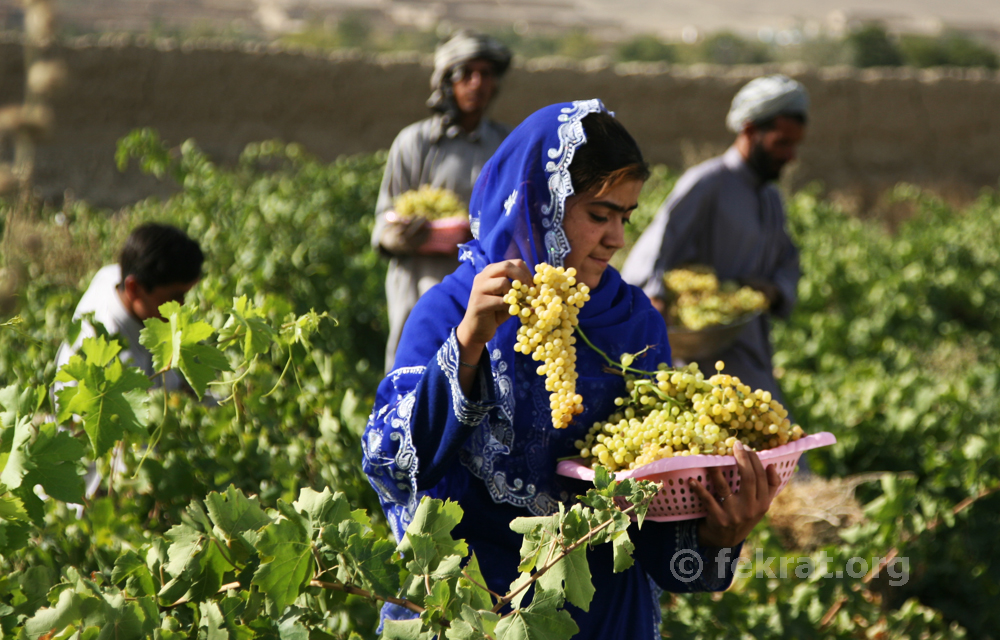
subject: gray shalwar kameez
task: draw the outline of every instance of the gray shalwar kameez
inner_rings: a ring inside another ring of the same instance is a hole
[[[780,299],[770,311],[784,319],[790,315],[796,302],[796,289],[800,274],[798,252],[785,228],[786,218],[780,194],[772,183],[762,184],[734,146],[722,156],[707,161],[687,171],[680,179],[669,197],[630,253],[622,271],[624,280],[643,288],[649,297],[665,298],[664,272],[688,264],[711,264],[721,280],[757,277],[773,283],[781,293]],[[762,314],[745,329],[732,347],[712,358],[698,363],[704,373],[714,372],[714,361],[723,360],[726,365],[725,373],[735,375],[751,387],[767,390],[780,400],[781,395],[772,371],[772,352],[769,338],[770,314]]]
[[[403,129],[391,146],[376,208],[377,217],[372,239],[373,245],[378,249],[385,225],[385,212],[391,209],[394,199],[401,194],[424,185],[452,190],[464,204],[469,202],[474,184],[483,166],[496,150],[510,130],[506,126],[484,118],[476,129],[468,134],[457,125],[447,125],[443,115],[437,114]],[[391,371],[397,345],[404,323],[420,296],[458,267],[457,256],[394,255],[389,263],[386,284],[386,292],[390,330],[386,353],[386,371]]]

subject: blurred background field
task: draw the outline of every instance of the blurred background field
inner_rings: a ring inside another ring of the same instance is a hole
[[[594,22],[527,29],[517,21],[493,27],[522,57],[496,105],[499,119],[513,123],[543,102],[598,94],[615,107],[656,165],[629,230],[630,244],[649,223],[682,169],[726,147],[723,114],[736,87],[767,68],[792,70],[809,86],[817,109],[801,161],[784,185],[792,234],[803,255],[799,306],[789,322],[774,324],[775,365],[791,409],[806,431],[832,431],[839,444],[809,454],[816,484],[789,493],[748,545],[782,557],[884,558],[893,549],[908,560],[909,580],[902,586],[844,578],[741,578],[726,594],[664,597],[664,631],[669,637],[1000,638],[1000,554],[995,543],[1000,520],[1000,319],[1000,195],[1000,119],[994,6],[990,3],[954,3],[952,18],[929,22],[871,13],[767,22],[744,16],[745,28],[689,19],[649,34],[577,9],[602,4],[552,1],[540,6],[552,15],[592,16]],[[0,557],[0,629],[10,633],[51,603],[48,590],[74,570],[112,576],[118,556],[158,538],[183,519],[184,507],[232,484],[272,506],[306,487],[344,491],[354,506],[367,508],[382,531],[377,502],[359,468],[360,437],[379,381],[386,330],[383,262],[368,241],[387,145],[399,128],[422,115],[429,69],[426,57],[449,20],[387,29],[384,11],[334,2],[329,16],[308,13],[308,3],[76,2],[54,2],[63,30],[44,52],[66,62],[66,85],[47,99],[52,118],[32,131],[34,181],[21,186],[6,163],[0,303],[0,387],[51,384],[55,353],[80,294],[96,269],[112,261],[128,230],[148,219],[176,224],[198,239],[208,254],[204,278],[190,297],[205,319],[219,328],[234,297],[246,294],[273,320],[314,309],[331,314],[308,347],[295,346],[296,376],[281,377],[285,353],[271,352],[248,372],[248,396],[216,409],[184,401],[150,422],[165,424],[163,438],[140,472],[135,454],[79,517],[58,500],[45,502],[29,542]],[[319,638],[374,637],[374,608],[357,598],[338,595],[300,615]],[[0,23],[11,31],[0,44],[0,103],[28,99],[20,4],[1,0]],[[8,140],[0,164],[17,160],[16,141]],[[376,6],[427,10],[425,3],[390,2]],[[260,14],[288,29],[265,29]],[[535,6],[495,2],[510,12]],[[465,4],[434,4],[458,12]],[[769,66],[799,61],[814,66]]]
[[[66,36],[107,33],[128,33],[184,39],[211,37],[304,44],[330,49],[356,48],[365,51],[432,51],[440,35],[457,26],[470,26],[497,34],[524,58],[559,55],[582,59],[605,54],[619,61],[662,61],[674,63],[750,64],[799,61],[819,66],[847,64],[863,67],[885,65],[926,67],[944,65],[997,67],[997,46],[1000,41],[1000,15],[992,3],[970,0],[948,3],[928,1],[881,0],[877,2],[816,3],[783,1],[751,6],[737,1],[706,3],[660,2],[652,0],[552,0],[542,3],[519,0],[181,0],[60,0],[56,3]],[[16,0],[0,2],[0,28],[17,29],[24,20]]]

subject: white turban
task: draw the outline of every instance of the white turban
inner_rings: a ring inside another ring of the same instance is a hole
[[[797,114],[806,115],[809,107],[808,93],[802,84],[784,75],[773,75],[755,79],[744,86],[735,96],[726,120],[727,126],[732,132],[739,133],[747,122],[759,122],[783,114]]]
[[[426,105],[437,111],[447,112],[454,109],[451,94],[451,83],[448,74],[458,66],[476,58],[487,59],[493,63],[498,77],[506,73],[511,61],[511,52],[507,47],[497,40],[489,36],[469,30],[462,30],[437,48],[434,58],[434,69],[431,79],[432,94]]]

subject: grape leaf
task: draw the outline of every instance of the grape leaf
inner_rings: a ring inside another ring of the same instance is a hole
[[[392,562],[396,545],[389,540],[353,535],[348,540],[347,556],[354,566],[355,571],[360,575],[363,587],[381,596],[394,596],[400,588],[399,571]]]
[[[42,608],[33,616],[25,622],[25,630],[29,639],[36,640],[42,636],[51,632],[61,630],[67,626],[80,620],[82,616],[80,606],[82,597],[71,589],[64,589],[59,595],[58,599],[53,606]]]
[[[466,604],[462,608],[460,618],[451,621],[451,626],[445,633],[446,640],[488,640],[493,637],[494,631],[500,617],[490,611],[480,611]]]
[[[595,474],[593,482],[598,490],[603,491],[612,486],[613,479],[609,471],[604,467],[599,465],[594,468]]]
[[[550,532],[555,525],[557,516],[542,516],[538,517],[523,517],[515,518],[509,525],[512,531],[523,534],[522,545],[520,550],[521,562],[517,570],[523,572],[529,572],[533,570],[541,556],[542,551],[548,547],[552,540]]]
[[[143,426],[147,416],[146,405],[148,398],[144,392],[152,383],[139,369],[131,367],[125,368],[117,357],[120,347],[117,342],[107,343],[104,338],[87,338],[81,347],[86,359],[76,354],[60,370],[56,377],[57,382],[77,382],[75,386],[67,386],[58,392],[60,410],[59,421],[68,420],[74,413],[82,416],[85,430],[89,438],[96,457],[100,457],[122,438],[126,430],[141,435],[145,433]]]
[[[384,624],[383,633],[381,637],[384,640],[434,640],[436,633],[432,630],[423,630],[424,624],[418,617],[417,619],[401,621],[391,620],[386,620]]]
[[[547,591],[536,583],[533,601],[528,607],[517,609],[510,615],[501,619],[496,627],[496,640],[567,640],[580,631],[569,612],[562,608],[563,598],[558,592]]]
[[[0,554],[8,556],[12,553],[24,548],[28,545],[29,537],[33,529],[26,521],[16,520],[9,520],[5,521],[0,517]],[[4,498],[0,498],[0,506],[2,506]],[[27,513],[25,512],[24,517],[27,521]]]
[[[116,584],[124,579],[128,580],[126,588],[134,594],[143,595],[154,595],[156,590],[152,575],[145,563],[134,551],[129,550],[116,559],[111,578],[112,583]]]
[[[420,616],[424,619],[425,623],[440,624],[441,620],[447,615],[448,605],[452,596],[451,586],[447,580],[432,582],[431,593],[427,595],[424,601],[425,613]]]
[[[301,490],[298,498],[293,504],[296,511],[307,514],[314,531],[326,526],[337,526],[343,521],[352,518],[350,506],[344,494],[339,492],[335,494],[330,492],[329,488],[324,488],[324,492],[317,492],[307,487]],[[362,523],[367,527],[369,523]]]
[[[81,467],[80,462],[86,451],[85,445],[66,431],[60,431],[55,423],[47,423],[39,427],[37,435],[28,448],[28,460],[30,468],[22,484],[33,487],[37,484],[41,485],[47,495],[63,502],[76,503],[83,503],[85,486],[84,478],[80,473]]]
[[[280,640],[309,640],[310,635],[309,631],[299,620],[300,616],[296,615],[288,617],[281,621],[278,628]]]
[[[242,338],[244,358],[249,361],[254,357],[267,352],[278,334],[264,319],[264,312],[247,299],[247,295],[233,299],[233,307],[229,317],[220,331],[218,336],[220,343],[235,339]]]
[[[595,592],[586,554],[586,545],[581,545],[557,562],[539,578],[536,584],[547,590],[564,593],[567,600],[571,603],[585,611],[589,610],[589,605]]]
[[[290,315],[280,329],[280,336],[288,345],[297,344],[302,344],[307,350],[311,348],[311,336],[318,330],[321,320],[330,316],[325,312],[319,314],[313,308],[309,312],[297,317]]]
[[[634,550],[634,545],[630,539],[626,531],[620,531],[612,539],[614,562],[614,572],[621,572],[629,568],[633,565],[634,561],[632,554]]]
[[[218,605],[214,602],[199,602],[199,610],[201,617],[199,624],[199,628],[206,629],[204,636],[205,640],[229,640],[229,635],[225,627],[225,619]],[[201,632],[198,637],[202,637]]]
[[[429,575],[434,569],[440,559],[437,546],[433,537],[429,535],[408,532],[404,539],[407,543],[407,553],[413,555],[406,565],[407,570],[414,574]]]
[[[21,521],[27,520],[28,516],[23,504],[19,498],[12,494],[8,493],[5,485],[0,484],[0,517],[6,520]]]
[[[218,371],[232,371],[227,359],[218,348],[200,343],[211,336],[214,331],[210,324],[192,320],[194,309],[169,301],[160,307],[160,312],[164,319],[150,318],[144,321],[145,326],[140,335],[140,343],[153,354],[153,366],[155,370],[179,369],[198,396],[202,398],[209,382],[214,380]]]
[[[30,417],[20,416],[13,428],[5,430],[11,435],[11,448],[4,467],[0,476],[0,483],[11,489],[15,489],[21,486],[23,478],[28,472],[30,465],[28,458],[27,446],[33,431]]]
[[[432,577],[441,580],[457,577],[462,572],[461,564],[463,559],[461,556],[454,555],[448,556],[441,559],[434,568],[431,574]]]
[[[519,591],[520,588],[531,580],[531,574],[528,572],[523,572],[510,584],[509,593],[517,593],[511,600],[511,604],[514,609],[520,609],[523,600],[530,591],[532,587],[528,587]]]
[[[400,552],[405,553],[411,549],[408,539],[410,533],[427,535],[434,541],[439,557],[458,555],[465,557],[468,553],[468,547],[464,540],[455,540],[451,537],[450,533],[461,520],[464,512],[456,502],[424,498],[420,503],[403,539],[397,548]]]
[[[248,498],[231,484],[223,495],[212,491],[206,498],[206,507],[213,523],[228,541],[241,540],[246,546],[248,551],[253,549],[252,542],[243,535],[247,532],[259,530],[273,521],[260,507],[256,497]]]
[[[103,601],[102,611],[103,617],[100,621],[101,627],[97,640],[140,640],[152,634],[159,622],[159,611],[152,597],[144,597],[138,598],[134,601],[127,601],[123,593],[101,594]]]
[[[477,610],[486,609],[491,609],[494,605],[492,597],[488,591],[484,588],[487,584],[481,572],[476,554],[473,552],[464,570],[467,579],[459,581],[456,594],[462,602]]]
[[[0,390],[0,406],[5,410],[0,413],[0,428],[11,427],[15,426],[20,418],[32,416],[39,409],[44,398],[45,390],[41,388],[27,388],[19,394],[17,385],[11,385]]]
[[[256,547],[264,561],[253,575],[252,583],[258,585],[280,613],[295,600],[313,574],[312,542],[300,524],[287,519],[283,519],[266,526],[261,532],[261,536]]]
[[[158,596],[173,601],[182,598],[193,600],[199,600],[214,595],[222,584],[224,574],[232,567],[208,535],[187,524],[173,526],[165,535],[172,542],[168,552],[169,560],[164,568],[173,578],[159,590]]]

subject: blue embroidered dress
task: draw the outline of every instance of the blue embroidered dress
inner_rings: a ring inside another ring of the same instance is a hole
[[[532,268],[542,260],[560,266],[570,248],[562,228],[566,198],[574,193],[568,169],[576,149],[586,141],[581,119],[605,108],[598,100],[553,105],[531,115],[505,141],[480,174],[469,206],[474,240],[461,248],[462,265],[418,302],[404,328],[393,370],[381,384],[363,440],[363,465],[398,540],[403,536],[421,496],[455,500],[466,514],[452,535],[465,539],[476,554],[489,588],[503,594],[517,575],[521,537],[509,529],[509,522],[519,516],[546,515],[587,488],[584,483],[555,475],[556,459],[576,453],[573,443],[587,432],[589,426],[613,413],[613,400],[625,391],[622,377],[603,371],[603,359],[581,342],[577,346],[577,390],[584,398],[585,411],[566,429],[556,430],[551,425],[549,395],[531,357],[513,352],[518,321],[504,322],[484,352],[471,393],[465,396],[458,382],[458,346],[455,330],[464,316],[475,275],[487,265],[504,259],[521,258]],[[726,589],[732,577],[729,566],[721,574],[714,561],[717,550],[698,548],[696,521],[661,523],[647,521],[641,530],[629,531],[636,546],[634,567],[614,574],[610,544],[588,551],[596,593],[587,613],[567,604],[581,631],[577,639],[659,638],[659,589],[680,592]],[[608,268],[578,317],[583,330],[595,345],[613,356],[652,346],[643,359],[649,369],[670,359],[665,323],[639,288],[625,284],[613,268]],[[680,549],[698,555],[705,569],[697,579],[683,582],[672,574],[669,562]],[[385,605],[382,618],[409,618],[414,614],[393,605]]]

